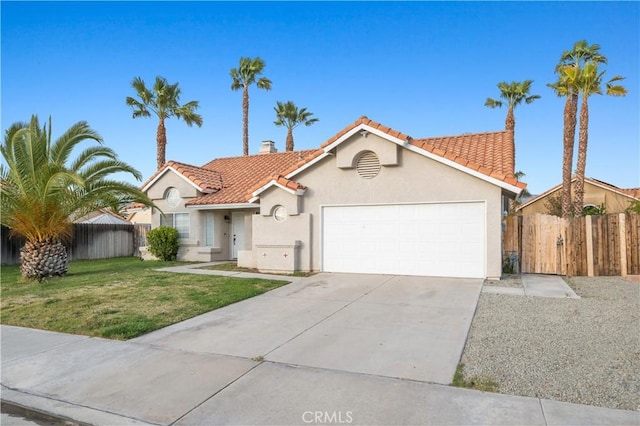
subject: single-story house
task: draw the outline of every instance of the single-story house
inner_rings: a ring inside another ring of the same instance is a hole
[[[178,229],[181,240],[179,259],[198,261],[237,259],[238,265],[269,272],[316,271],[491,278],[501,276],[501,232],[507,198],[514,198],[527,185],[514,179],[513,132],[502,131],[434,138],[416,139],[363,116],[325,142],[318,149],[277,153],[271,141],[264,142],[258,155],[215,159],[199,167],[170,160],[141,187],[165,214],[153,209],[152,226],[168,225]]]
[[[74,223],[84,223],[103,224],[130,225],[131,223],[121,216],[108,209],[101,209],[92,212],[78,219],[74,220]]]
[[[640,199],[640,188],[635,188],[623,189],[603,181],[591,178],[585,177],[584,190],[583,208],[591,207],[598,208],[604,204],[607,213],[624,213],[631,203]],[[562,184],[560,184],[530,199],[518,206],[515,210],[516,214],[522,215],[549,214],[549,205],[552,198],[558,198],[561,196]],[[577,177],[573,176],[572,181],[572,194],[574,194]]]

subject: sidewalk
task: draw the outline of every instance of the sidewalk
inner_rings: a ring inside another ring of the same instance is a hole
[[[374,424],[483,424],[557,425],[561,424],[640,425],[640,413],[579,405],[541,399],[489,393],[415,381],[297,366],[260,360],[166,349],[138,343],[116,341],[0,325],[2,349],[2,401],[77,422],[100,425],[281,424],[318,424],[325,423]]]
[[[561,276],[554,275],[532,274],[521,274],[522,288],[503,287],[495,286],[484,286],[482,291],[483,293],[504,294],[520,296],[529,296],[555,298],[563,298],[580,299],[580,297],[574,292],[572,288],[568,286]]]

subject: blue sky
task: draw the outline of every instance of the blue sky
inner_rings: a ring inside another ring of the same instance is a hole
[[[609,61],[606,76],[623,75],[629,94],[624,98],[597,96],[590,98],[590,132],[587,175],[623,187],[640,187],[640,4],[636,2],[492,2],[341,2],[76,2],[1,2],[1,124],[3,132],[12,122],[28,120],[35,113],[43,120],[52,115],[54,137],[79,120],[86,120],[124,160],[149,177],[156,168],[155,118],[133,120],[124,99],[135,94],[129,83],[138,75],[150,85],[157,74],[181,85],[182,101],[199,100],[204,126],[190,128],[174,118],[167,122],[167,159],[201,165],[213,158],[242,155],[241,92],[231,91],[229,70],[237,66],[240,56],[261,57],[267,62],[264,75],[273,81],[272,91],[250,90],[250,152],[256,153],[262,140],[273,140],[282,151],[287,130],[273,125],[275,102],[291,100],[315,113],[320,122],[294,131],[296,149],[315,148],[362,115],[418,138],[503,129],[506,110],[484,108],[485,97],[498,97],[497,82],[534,79],[533,92],[543,98],[516,110],[517,170],[525,171],[531,193],[539,193],[561,181],[563,99],[557,97],[546,85],[554,80],[553,71],[561,53],[581,39],[600,44]]]

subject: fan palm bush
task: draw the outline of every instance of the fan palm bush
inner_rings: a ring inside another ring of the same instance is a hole
[[[64,275],[67,271],[68,259],[64,241],[72,236],[72,221],[96,209],[107,208],[117,211],[125,203],[137,201],[151,207],[153,205],[147,196],[132,184],[112,179],[114,173],[125,173],[140,181],[141,175],[136,169],[121,161],[113,150],[103,145],[102,138],[83,120],[73,125],[56,140],[52,141],[51,122],[41,127],[37,116],[33,116],[29,123],[19,122],[13,124],[6,130],[4,140],[0,149],[5,164],[0,165],[0,214],[1,224],[11,229],[11,235],[23,236],[27,240],[21,251],[21,272],[24,277],[41,281],[47,277]],[[81,144],[88,140],[97,143],[78,152]]]

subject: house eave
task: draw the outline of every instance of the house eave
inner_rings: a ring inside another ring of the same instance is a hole
[[[322,149],[327,153],[357,133],[363,131],[373,134],[397,144],[398,145],[406,147],[408,145],[408,141],[404,140],[398,138],[381,131],[380,130],[365,124],[359,124],[359,125],[350,130],[329,145]]]
[[[186,177],[181,173],[171,166],[168,166],[152,180],[145,185],[140,191],[145,192],[148,190],[163,176],[170,170],[174,172],[178,176],[190,185],[200,192],[207,194],[216,192],[215,190],[203,188],[197,185]]]
[[[192,210],[224,210],[241,209],[256,208],[259,206],[255,203],[251,202],[245,203],[238,203],[218,204],[196,205],[186,205],[186,208]]]

